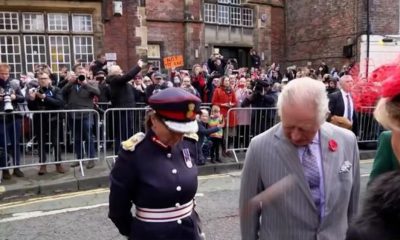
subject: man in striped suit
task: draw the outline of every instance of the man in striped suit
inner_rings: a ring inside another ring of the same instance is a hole
[[[299,78],[291,81],[284,89],[280,95],[277,104],[281,122],[267,131],[253,138],[248,149],[242,175],[240,197],[240,206],[241,214],[240,218],[242,239],[249,240],[257,239],[290,240],[340,240],[344,239],[349,222],[356,213],[358,205],[360,177],[359,168],[359,155],[356,137],[351,131],[337,127],[325,121],[328,111],[328,100],[323,83],[309,78]]]

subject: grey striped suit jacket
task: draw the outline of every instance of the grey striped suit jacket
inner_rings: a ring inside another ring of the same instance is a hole
[[[281,124],[277,125],[265,132],[253,138],[247,152],[242,175],[240,194],[240,209],[243,210],[250,199],[287,175],[292,174],[296,177],[295,185],[270,204],[261,208],[258,212],[245,213],[241,212],[240,220],[242,239],[247,240],[259,239],[272,240],[344,240],[350,219],[355,215],[358,207],[360,180],[359,163],[359,154],[356,137],[351,131],[335,126],[329,123],[324,123],[320,129],[320,138],[325,195],[325,216],[320,220],[318,211],[314,203],[307,183],[305,179],[298,153],[298,149],[285,137]],[[338,146],[336,151],[331,151],[328,146],[329,140],[335,140]],[[346,172],[340,171],[345,161],[349,162],[353,165]]]

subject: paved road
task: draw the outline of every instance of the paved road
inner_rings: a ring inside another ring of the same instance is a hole
[[[49,240],[59,239],[63,240],[92,239],[119,240],[126,239],[121,237],[111,221],[107,217],[108,189],[96,189],[88,191],[62,194],[37,198],[25,199],[8,203],[0,203],[0,240]],[[200,177],[197,201],[197,209],[202,219],[208,240],[240,240],[239,233],[238,203],[240,172],[234,172],[228,174]],[[371,166],[371,161],[363,161],[361,165],[362,186],[362,197],[364,194],[365,186]]]

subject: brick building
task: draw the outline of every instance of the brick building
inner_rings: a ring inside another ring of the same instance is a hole
[[[239,60],[239,66],[247,66],[249,62],[249,50],[254,47],[260,54],[263,64],[274,61],[286,65],[295,64],[299,66],[308,64],[317,65],[322,60],[337,67],[360,59],[363,39],[362,35],[366,33],[366,1],[347,0],[339,1],[330,0],[322,1],[300,0],[295,1],[273,0],[66,0],[0,0],[0,61],[12,64],[12,74],[17,75],[33,70],[34,64],[49,63],[56,72],[61,65],[71,67],[77,58],[90,63],[99,52],[111,53],[124,70],[134,65],[139,57],[147,56],[149,60],[161,65],[164,57],[175,55],[184,55],[185,68],[189,68],[195,63],[204,63],[213,51],[218,51],[228,58],[235,58]],[[389,0],[370,0],[370,13],[371,35],[399,35],[399,1]],[[343,46],[351,50],[348,57],[343,56]]]
[[[340,67],[344,64],[348,64],[366,61],[366,48],[364,47],[366,43],[367,23],[367,0],[360,1],[352,0],[344,0],[340,1],[330,0],[321,1],[303,0],[298,1],[286,1],[285,6],[285,13],[286,23],[285,34],[286,43],[285,47],[286,65],[294,64],[304,66],[309,62],[316,67],[323,60],[330,66]],[[387,35],[391,35],[395,36],[399,34],[399,1],[389,0],[369,0],[369,8],[370,36],[376,41]]]

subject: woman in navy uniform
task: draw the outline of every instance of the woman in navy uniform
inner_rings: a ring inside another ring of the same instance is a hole
[[[168,88],[152,96],[148,101],[151,108],[146,120],[147,129],[146,134],[140,133],[136,134],[123,143],[114,167],[110,175],[109,218],[114,222],[120,233],[131,239],[146,240],[195,240],[202,239],[198,216],[194,209],[194,197],[198,187],[197,176],[198,172],[195,164],[197,156],[196,141],[186,135],[197,132],[198,126],[195,117],[200,109],[200,99],[180,88]],[[134,217],[131,212],[131,208],[134,203],[136,210]]]

